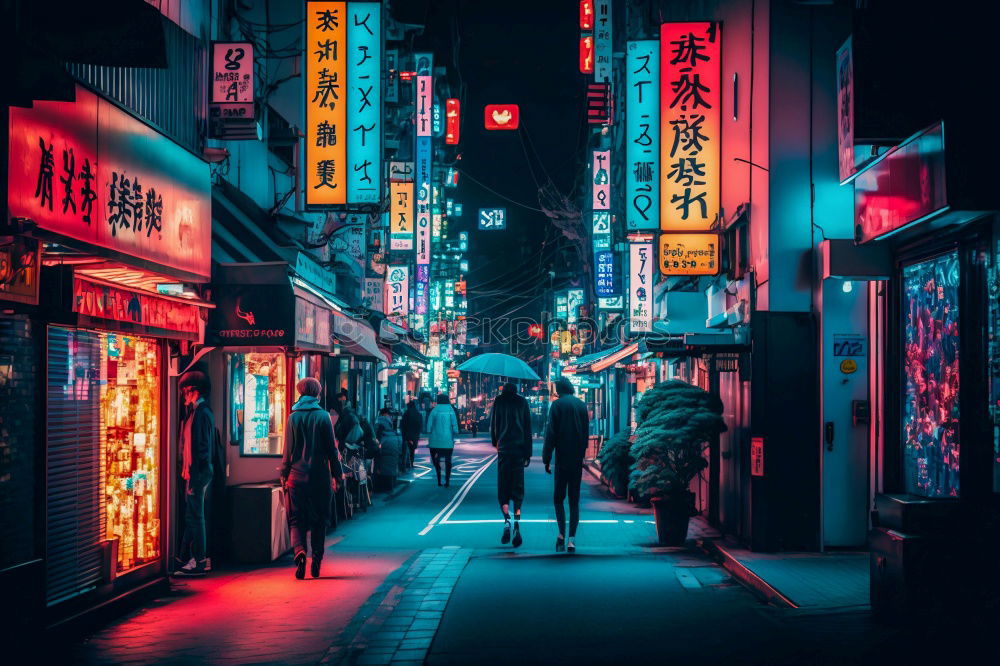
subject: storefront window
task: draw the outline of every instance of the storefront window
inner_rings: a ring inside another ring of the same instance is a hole
[[[903,268],[902,314],[904,327],[903,354],[905,394],[902,409],[902,432],[905,488],[907,492],[928,497],[957,497],[959,493],[959,456],[960,448],[959,415],[959,260],[957,252],[953,252]]]
[[[230,441],[240,445],[242,455],[249,456],[261,455],[278,456],[283,455],[285,408],[287,386],[285,356],[281,353],[251,353],[230,353],[227,358],[230,380]]]
[[[160,552],[159,487],[160,457],[160,391],[161,363],[159,346],[155,340],[109,333],[100,333],[101,375],[101,447],[104,464],[104,495],[106,518],[106,538],[118,538],[118,572],[158,559]]]

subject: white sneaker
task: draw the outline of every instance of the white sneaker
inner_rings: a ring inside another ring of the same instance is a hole
[[[567,552],[571,552],[569,553],[575,552],[576,548],[573,538],[571,538],[567,541],[566,546]]]

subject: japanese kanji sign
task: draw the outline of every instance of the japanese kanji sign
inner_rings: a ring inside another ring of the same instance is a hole
[[[594,39],[592,34],[587,33],[580,36],[579,44],[579,71],[584,74],[591,74],[594,70]]]
[[[416,80],[416,135],[419,137],[430,137],[432,133],[433,80],[433,76],[418,76]]]
[[[629,285],[628,324],[631,332],[652,332],[652,311],[654,252],[652,243],[647,241],[630,243],[629,264]]]
[[[592,158],[592,206],[594,210],[609,210],[611,197],[610,174],[611,169],[610,150],[603,151],[593,151]]]
[[[9,216],[30,218],[38,227],[92,247],[100,247],[156,265],[164,273],[205,280],[210,276],[211,222],[210,172],[206,163],[109,102],[78,86],[74,102],[36,101],[32,108],[11,107],[9,127],[8,196]]]
[[[384,278],[364,278],[362,296],[362,305],[365,307],[377,312],[384,312],[384,307],[383,303],[384,295]]]
[[[246,118],[250,119],[254,117],[254,58],[253,45],[248,42],[235,43],[231,42],[213,42],[212,47],[212,65],[209,102],[213,110],[213,114],[229,118]]]
[[[329,205],[346,204],[348,199],[346,174],[350,168],[347,159],[347,86],[347,2],[306,0],[305,95],[306,115],[305,196],[307,205]]]
[[[479,230],[504,230],[506,227],[506,208],[480,208],[478,218],[478,226]]]
[[[595,250],[594,272],[595,276],[595,291],[598,297],[605,297],[616,296],[618,292],[614,277],[615,269],[615,256],[613,251],[609,250]]]
[[[662,233],[659,242],[660,270],[662,274],[673,276],[698,275],[717,275],[719,271],[719,235],[712,233]]]
[[[409,312],[409,270],[407,266],[389,266],[387,270],[384,301],[385,313],[395,319],[406,317]]]
[[[416,170],[415,193],[416,217],[416,264],[430,264],[431,244],[431,140],[431,136],[416,136]]]
[[[659,42],[654,40],[628,42],[626,56],[627,77],[626,112],[626,220],[628,229],[650,230],[659,229],[660,201],[660,115]]]
[[[448,145],[458,145],[460,137],[460,100],[456,98],[448,98],[445,104],[445,143]]]
[[[416,265],[416,278],[414,286],[414,303],[416,313],[420,315],[426,315],[429,307],[429,286],[430,268],[428,264]]]
[[[348,203],[369,204],[380,204],[382,192],[381,180],[382,170],[381,89],[382,71],[381,4],[370,2],[348,2],[347,31],[347,106],[348,110],[347,141],[348,169],[347,173]]]
[[[414,186],[413,182],[392,182],[390,186],[390,250],[412,250],[414,246],[413,200]]]
[[[595,0],[594,4],[595,14],[594,37],[594,81],[599,82],[612,82],[613,78],[612,69],[612,0]]]
[[[665,23],[661,26],[660,53],[660,102],[661,112],[660,155],[661,201],[660,228],[665,231],[707,231],[717,223],[720,215],[720,63],[721,39],[719,24],[710,22]]]

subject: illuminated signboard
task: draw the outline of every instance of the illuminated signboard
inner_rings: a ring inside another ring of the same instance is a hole
[[[368,2],[348,2],[347,63],[348,84],[347,91],[348,121],[347,128],[348,186],[347,199],[349,203],[378,204],[382,196],[381,181],[382,167],[381,144],[381,82],[382,78],[381,35],[381,4]]]
[[[414,184],[410,182],[392,182],[390,186],[390,250],[412,250],[414,242],[413,207],[413,196]]]
[[[212,66],[209,101],[213,117],[254,119],[254,60],[252,43],[212,42]]]
[[[458,145],[460,137],[460,100],[451,98],[446,100],[445,107],[445,143],[448,145]],[[454,172],[456,176],[455,183],[451,184],[449,180],[446,180],[446,185],[457,185],[457,172]],[[449,170],[450,174],[454,170]]]
[[[850,36],[838,50],[836,56],[838,138],[839,176],[842,182],[855,173],[854,151],[854,83],[852,39]]]
[[[608,210],[610,207],[610,150],[604,151],[593,151],[592,161],[593,186],[592,191],[592,206],[594,210]]]
[[[201,321],[199,307],[180,299],[160,297],[142,292],[88,281],[74,276],[72,311],[88,317],[138,324],[150,328],[198,336]]]
[[[416,277],[414,287],[414,301],[416,313],[420,315],[426,315],[428,310],[429,300],[429,291],[428,287],[429,277],[429,266],[425,264],[416,266]]]
[[[652,332],[652,319],[654,251],[652,242],[630,242],[629,269],[629,287],[628,324],[631,332]]]
[[[568,302],[568,296],[567,292],[563,291],[561,292],[557,292],[555,296],[555,318],[560,320],[567,321],[569,317]]]
[[[626,54],[627,79],[626,150],[627,161],[626,170],[626,220],[628,229],[654,230],[659,228],[660,198],[660,137],[659,114],[660,92],[659,67],[659,42],[654,40],[628,42]]]
[[[413,182],[414,166],[413,162],[400,162],[390,161],[389,178],[389,182]]]
[[[579,318],[579,309],[584,303],[584,289],[569,289],[567,292],[567,322],[573,324],[577,322]]]
[[[385,293],[383,301],[386,315],[396,319],[404,317],[409,313],[409,270],[407,266],[388,266],[385,284]]]
[[[432,108],[432,133],[434,137],[441,137],[444,133],[444,115],[441,103],[435,102]]]
[[[347,189],[346,178],[349,168],[347,164],[347,97],[345,88],[347,81],[347,3],[342,1],[326,1],[306,0],[305,93],[306,117],[305,196],[307,205],[334,205],[347,203]]]
[[[599,236],[610,236],[611,228],[611,216],[609,211],[594,211],[592,214],[592,230],[595,240],[595,245],[599,245],[602,241],[596,240]],[[609,244],[603,247],[610,247]]]
[[[579,26],[581,30],[592,30],[594,27],[594,0],[580,0],[579,7]]]
[[[386,102],[394,104],[398,103],[399,97],[399,55],[398,50],[392,49],[385,51],[385,63],[387,78],[385,97]]]
[[[612,66],[612,0],[595,0],[594,57],[594,81],[599,82],[609,82],[613,81]]]
[[[591,74],[594,70],[594,40],[593,36],[589,34],[585,34],[580,37],[579,44],[579,72],[585,74]]]
[[[384,312],[384,278],[364,278],[362,292],[362,305],[371,310],[378,312]]]
[[[416,264],[426,264],[430,263],[431,245],[431,136],[416,136],[416,163],[415,201],[416,211]]]
[[[614,280],[615,266],[615,255],[613,251],[609,250],[595,250],[594,254],[595,258],[594,264],[595,268],[595,293],[600,297],[609,297],[618,295],[617,287]]]
[[[433,76],[417,76],[416,103],[416,135],[419,137],[430,137],[432,134],[432,112]]]
[[[721,38],[718,24],[710,22],[665,23],[661,26],[660,53],[661,83],[660,87],[661,109],[660,131],[661,229],[665,231],[707,231],[717,223],[720,215],[720,64]]]
[[[479,230],[504,230],[506,227],[506,208],[480,208],[478,218],[478,226]]]
[[[688,234],[673,233],[660,235],[659,246],[660,270],[662,274],[671,276],[694,275],[717,275],[719,271],[719,235],[711,233],[694,233]]]
[[[516,130],[519,126],[519,108],[517,104],[487,104],[484,109],[484,125],[487,130]]]
[[[418,76],[432,76],[433,72],[433,53],[422,52],[414,54],[415,70],[414,74]]]
[[[158,271],[204,282],[211,276],[211,178],[208,164],[107,101],[77,85],[74,102],[35,101],[31,108],[12,107],[9,112],[7,183],[9,216],[31,219],[39,229],[155,265]]]

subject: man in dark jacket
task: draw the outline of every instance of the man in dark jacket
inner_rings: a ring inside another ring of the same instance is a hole
[[[557,552],[567,548],[571,552],[575,551],[574,539],[579,520],[579,503],[584,457],[587,449],[589,430],[589,418],[586,405],[573,395],[575,389],[564,377],[556,381],[556,390],[559,398],[550,405],[544,440],[542,459],[546,472],[551,474],[550,463],[555,452],[555,477],[554,504],[559,533],[556,544]],[[570,513],[569,540],[565,540],[565,527],[566,519],[564,503],[568,492]]]
[[[307,533],[311,532],[312,560],[311,577],[318,578],[325,547],[326,530],[332,495],[337,485],[343,481],[343,473],[330,416],[319,404],[318,397],[321,391],[320,382],[314,378],[308,377],[299,381],[295,388],[301,396],[294,405],[286,427],[286,445],[280,479],[288,494],[289,504],[288,520],[296,567],[295,576],[301,580],[305,574],[306,548]]]
[[[203,372],[192,371],[184,374],[179,382],[179,390],[184,404],[190,412],[182,423],[179,441],[182,479],[185,483],[185,525],[178,556],[179,563],[186,562],[174,572],[180,576],[203,576],[207,566],[206,549],[205,500],[207,490],[213,478],[213,466],[212,457],[215,440],[215,426],[214,417],[206,399],[209,393],[209,381]]]
[[[522,542],[519,525],[522,504],[524,496],[524,469],[529,465],[532,452],[532,437],[529,406],[525,398],[517,394],[516,384],[508,382],[503,387],[501,394],[495,399],[491,414],[491,437],[493,445],[498,450],[498,498],[505,522],[501,542],[505,544],[511,542],[514,547],[520,546]],[[512,499],[514,507],[513,541],[511,541],[511,526],[509,508]]]
[[[415,400],[411,400],[408,405],[402,417],[401,427],[403,442],[409,452],[408,463],[412,468],[420,436],[422,430],[423,420]]]

